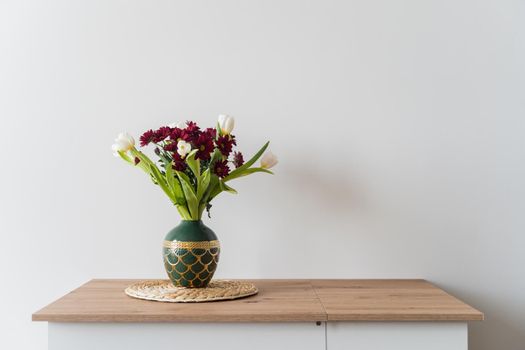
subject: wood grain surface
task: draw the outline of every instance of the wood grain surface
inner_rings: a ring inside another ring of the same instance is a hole
[[[483,320],[483,314],[477,310],[448,294],[441,289],[424,280],[313,280],[311,283],[325,310],[329,321],[468,321]]]
[[[33,321],[64,322],[301,322],[332,321],[471,321],[483,319],[483,314],[424,280],[250,280],[259,288],[259,294],[242,299],[227,301],[185,304],[158,302],[134,299],[124,294],[124,288],[138,280],[108,280],[94,279],[33,314]]]

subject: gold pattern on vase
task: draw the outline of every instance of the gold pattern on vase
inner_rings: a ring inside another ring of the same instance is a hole
[[[163,245],[165,248],[182,249],[205,249],[220,248],[220,242],[217,240],[210,241],[173,241],[164,241]]]
[[[179,287],[188,287],[192,288],[199,287],[206,287],[211,280],[218,264],[220,252],[220,244],[218,240],[211,241],[164,241],[163,248],[164,262],[167,273],[174,286]]]

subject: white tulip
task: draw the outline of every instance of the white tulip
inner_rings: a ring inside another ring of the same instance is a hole
[[[277,164],[278,162],[278,158],[270,151],[266,152],[261,159],[261,167],[265,169],[267,169],[271,168]]]
[[[120,133],[115,140],[115,142],[112,146],[112,150],[117,157],[119,151],[124,152],[126,152],[132,149],[135,145],[135,141],[133,137],[127,133]]]
[[[113,151],[113,155],[116,157],[119,157],[120,156],[118,152],[118,146],[115,144],[114,143],[111,147],[112,151]]]
[[[177,152],[180,156],[184,158],[187,154],[191,152],[191,144],[183,140],[179,140],[177,144]]]
[[[229,134],[233,131],[235,120],[234,122],[234,117],[227,115],[219,115],[218,120],[219,126],[223,134]]]
[[[176,123],[172,123],[168,125],[171,128],[177,128],[182,129],[186,128],[186,122],[178,122]]]

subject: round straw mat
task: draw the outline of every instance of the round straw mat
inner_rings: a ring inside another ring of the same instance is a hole
[[[168,280],[151,280],[138,282],[131,285],[125,289],[125,293],[129,296],[140,299],[167,302],[176,302],[183,303],[216,301],[237,299],[257,294],[258,291],[254,284],[248,282],[227,280],[213,280],[206,288],[192,288],[176,287]]]

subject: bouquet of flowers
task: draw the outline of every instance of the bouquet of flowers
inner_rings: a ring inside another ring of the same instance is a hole
[[[155,154],[158,158],[157,162],[153,161],[141,151],[136,148],[134,138],[127,133],[120,133],[112,147],[115,156],[120,157],[131,165],[139,168],[149,175],[154,184],[158,185],[176,207],[183,220],[200,220],[205,210],[209,211],[213,199],[222,192],[238,193],[227,184],[231,180],[259,172],[274,174],[269,169],[277,163],[277,158],[270,151],[263,155],[268,147],[269,141],[249,160],[245,162],[242,152],[232,150],[237,144],[235,136],[231,133],[234,126],[234,117],[220,114],[216,128],[207,128],[203,130],[192,120],[182,124],[163,126],[156,130],[147,130],[140,138],[140,146],[145,147],[153,144]],[[260,166],[253,166],[260,157]]]

